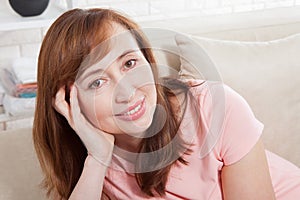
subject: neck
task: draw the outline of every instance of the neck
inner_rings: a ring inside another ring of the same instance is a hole
[[[114,153],[119,156],[128,161],[133,163],[136,161],[139,145],[141,141],[141,138],[137,138],[126,134],[122,135],[115,135],[115,144]]]
[[[117,145],[117,146],[125,151],[134,152],[138,152],[138,148],[140,143],[142,139],[143,138],[139,138],[125,134],[121,134],[119,135],[115,135],[115,145]]]

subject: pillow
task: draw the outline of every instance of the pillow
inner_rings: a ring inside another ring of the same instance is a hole
[[[180,74],[183,77],[191,77],[209,79],[219,79],[237,91],[247,100],[256,116],[265,126],[263,138],[266,148],[290,160],[300,167],[300,77],[300,34],[296,34],[285,38],[264,42],[250,42],[228,41],[204,38],[203,37],[178,35],[174,38],[179,48],[181,65]],[[195,74],[199,70],[201,74]]]

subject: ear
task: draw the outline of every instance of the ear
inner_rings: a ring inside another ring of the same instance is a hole
[[[68,121],[68,119],[70,115],[70,108],[69,104],[65,99],[66,94],[65,90],[65,86],[64,86],[60,88],[56,94],[55,98],[53,98],[52,103],[52,104],[56,111],[63,115]]]

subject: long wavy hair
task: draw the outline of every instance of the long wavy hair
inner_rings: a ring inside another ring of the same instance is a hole
[[[138,25],[123,15],[115,11],[108,9],[73,9],[61,15],[51,26],[47,32],[43,40],[38,60],[38,87],[33,132],[33,137],[35,148],[44,175],[43,186],[47,191],[48,196],[53,194],[61,199],[68,199],[76,184],[81,174],[87,154],[87,150],[81,140],[70,126],[65,118],[55,110],[52,103],[57,91],[62,87],[68,88],[75,81],[80,65],[93,48],[109,37],[111,33],[110,23],[114,22],[131,31],[145,57],[151,66],[155,81],[159,83],[155,59],[151,49],[142,47],[149,46],[147,39],[140,30]],[[157,96],[157,103],[161,105],[167,113],[167,118],[165,123],[159,133],[152,137],[143,139],[140,143],[139,152],[150,152],[158,150],[170,143],[177,133],[180,122],[176,116],[175,111],[170,103],[169,98],[178,95],[175,91],[180,92],[186,97],[188,88],[184,83],[174,80],[168,80],[161,84],[156,84]],[[169,164],[160,169],[148,172],[135,174],[137,182],[143,192],[150,196],[161,195],[165,195],[165,188],[171,166],[177,161],[186,164],[188,163],[181,157],[183,149],[184,141],[178,141],[176,145],[169,148],[162,154],[154,165],[158,165],[162,162]],[[159,115],[155,112],[153,122],[149,129],[155,129],[155,124],[161,121]],[[147,161],[139,160],[139,167],[143,168]],[[177,160],[173,161],[174,155],[178,155]],[[66,93],[66,101],[70,97]]]

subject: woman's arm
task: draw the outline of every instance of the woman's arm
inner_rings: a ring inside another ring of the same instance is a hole
[[[107,167],[110,165],[114,144],[114,136],[104,132],[90,124],[81,113],[77,97],[77,91],[75,86],[73,86],[70,93],[70,105],[65,100],[65,91],[64,87],[60,88],[56,95],[54,102],[54,106],[56,110],[64,116],[67,120],[69,124],[80,138],[84,144],[88,151],[88,155],[85,161],[83,170],[79,179],[69,199],[72,200],[79,200],[83,199],[96,200],[100,200],[100,196],[101,197],[104,179]],[[107,196],[103,195],[102,199],[106,199]]]
[[[261,141],[259,140],[252,150],[243,158],[239,161],[231,165],[224,166],[221,173],[221,180],[222,184],[223,196],[224,200],[254,200],[275,200],[275,195],[274,193],[265,152],[264,147]]]
[[[85,199],[96,200],[100,200],[102,192],[103,185],[105,174],[107,167],[106,165],[102,164],[94,159],[92,156],[88,155],[85,162],[83,171],[78,182],[77,183],[69,199],[70,200],[80,200]]]

